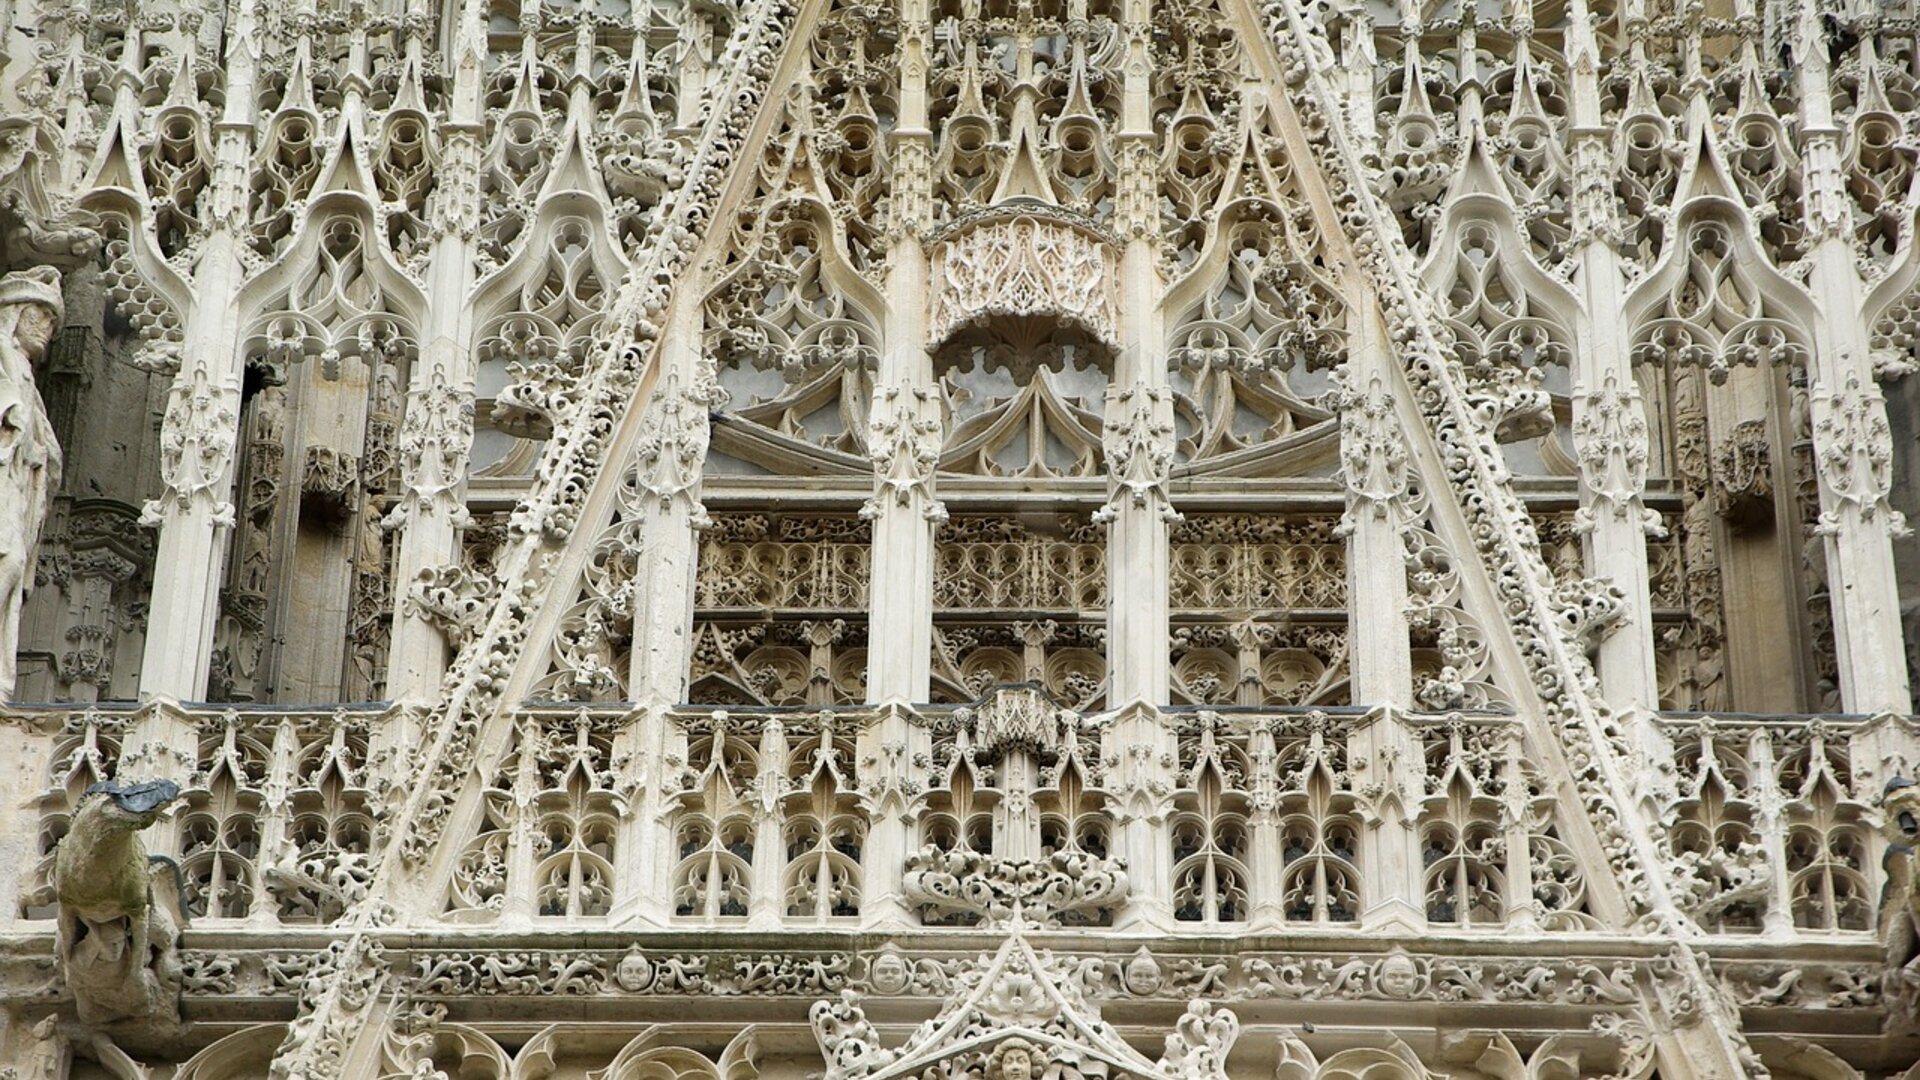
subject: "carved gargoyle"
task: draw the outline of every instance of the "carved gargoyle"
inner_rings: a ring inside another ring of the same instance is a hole
[[[1885,950],[1886,968],[1882,989],[1889,1004],[1889,1023],[1912,1031],[1920,1027],[1920,784],[1897,774],[1886,785],[1882,805],[1884,838],[1889,842],[1883,861],[1885,880],[1881,906],[1880,931]]]
[[[87,789],[56,852],[53,881],[58,903],[58,953],[68,987],[73,992],[81,1022],[91,1025],[135,1024],[159,1028],[177,1025],[181,977],[175,942],[182,921],[179,870],[171,860],[148,854],[137,833],[154,823],[165,806],[180,795],[179,785],[160,779],[138,784],[96,783]]]

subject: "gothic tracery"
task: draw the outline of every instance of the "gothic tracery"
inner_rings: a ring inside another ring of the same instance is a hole
[[[0,891],[0,1077],[551,1078],[933,1080],[1317,1080],[1912,1078],[1920,1052],[1910,659],[1920,338],[1920,13],[1911,0],[281,0],[11,0],[0,29],[0,465],[24,509],[0,536],[0,757],[14,763],[0,841],[22,868]]]

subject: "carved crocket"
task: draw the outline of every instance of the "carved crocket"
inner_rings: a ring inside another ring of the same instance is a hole
[[[1920,784],[1897,775],[1888,782],[1883,799],[1883,834],[1889,844],[1883,859],[1885,882],[1882,896],[1880,926],[1887,964],[1884,988],[1892,1021],[1911,1030],[1920,1025]]]
[[[137,833],[154,823],[163,808],[179,796],[180,787],[171,781],[159,780],[136,784],[99,783],[88,788],[55,855],[54,886],[58,901],[58,948],[67,984],[74,994],[80,1020],[94,1026],[134,1021],[167,1025],[177,1023],[181,977],[175,951],[178,923],[173,905],[178,899],[178,872],[169,859],[149,856]],[[159,891],[154,886],[156,871],[161,875]]]

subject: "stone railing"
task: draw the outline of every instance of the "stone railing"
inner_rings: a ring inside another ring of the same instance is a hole
[[[1385,709],[1171,709],[1123,715],[1073,713],[1031,687],[1008,687],[968,707],[684,708],[652,714],[621,705],[523,707],[509,751],[484,777],[487,814],[457,863],[445,902],[449,919],[474,926],[562,918],[699,926],[972,926],[972,918],[901,899],[900,878],[926,848],[1036,864],[1060,854],[1130,863],[1127,895],[1086,918],[1123,927],[1142,917],[1174,933],[1378,930],[1381,912],[1398,909],[1405,930],[1595,932],[1616,925],[1604,883],[1586,880],[1580,813],[1517,717],[1488,713],[1408,713]],[[37,860],[1,918],[50,919],[52,853],[82,792],[102,779],[176,779],[184,794],[148,834],[149,849],[178,858],[196,926],[327,926],[362,894],[392,781],[407,767],[404,709],[375,705],[331,709],[100,706],[4,710],[0,730],[42,783],[13,838]],[[1645,783],[1683,905],[1709,936],[1867,935],[1881,885],[1877,808],[1891,744],[1914,738],[1910,718],[1655,716]],[[159,719],[194,734],[191,766],[148,734]]]

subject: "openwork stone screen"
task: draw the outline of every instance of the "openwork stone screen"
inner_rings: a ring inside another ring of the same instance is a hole
[[[0,8],[0,840],[0,1080],[559,1080],[1920,1080],[1920,753],[1905,632],[1920,613],[1920,440],[1920,6],[1884,0],[4,0]]]

